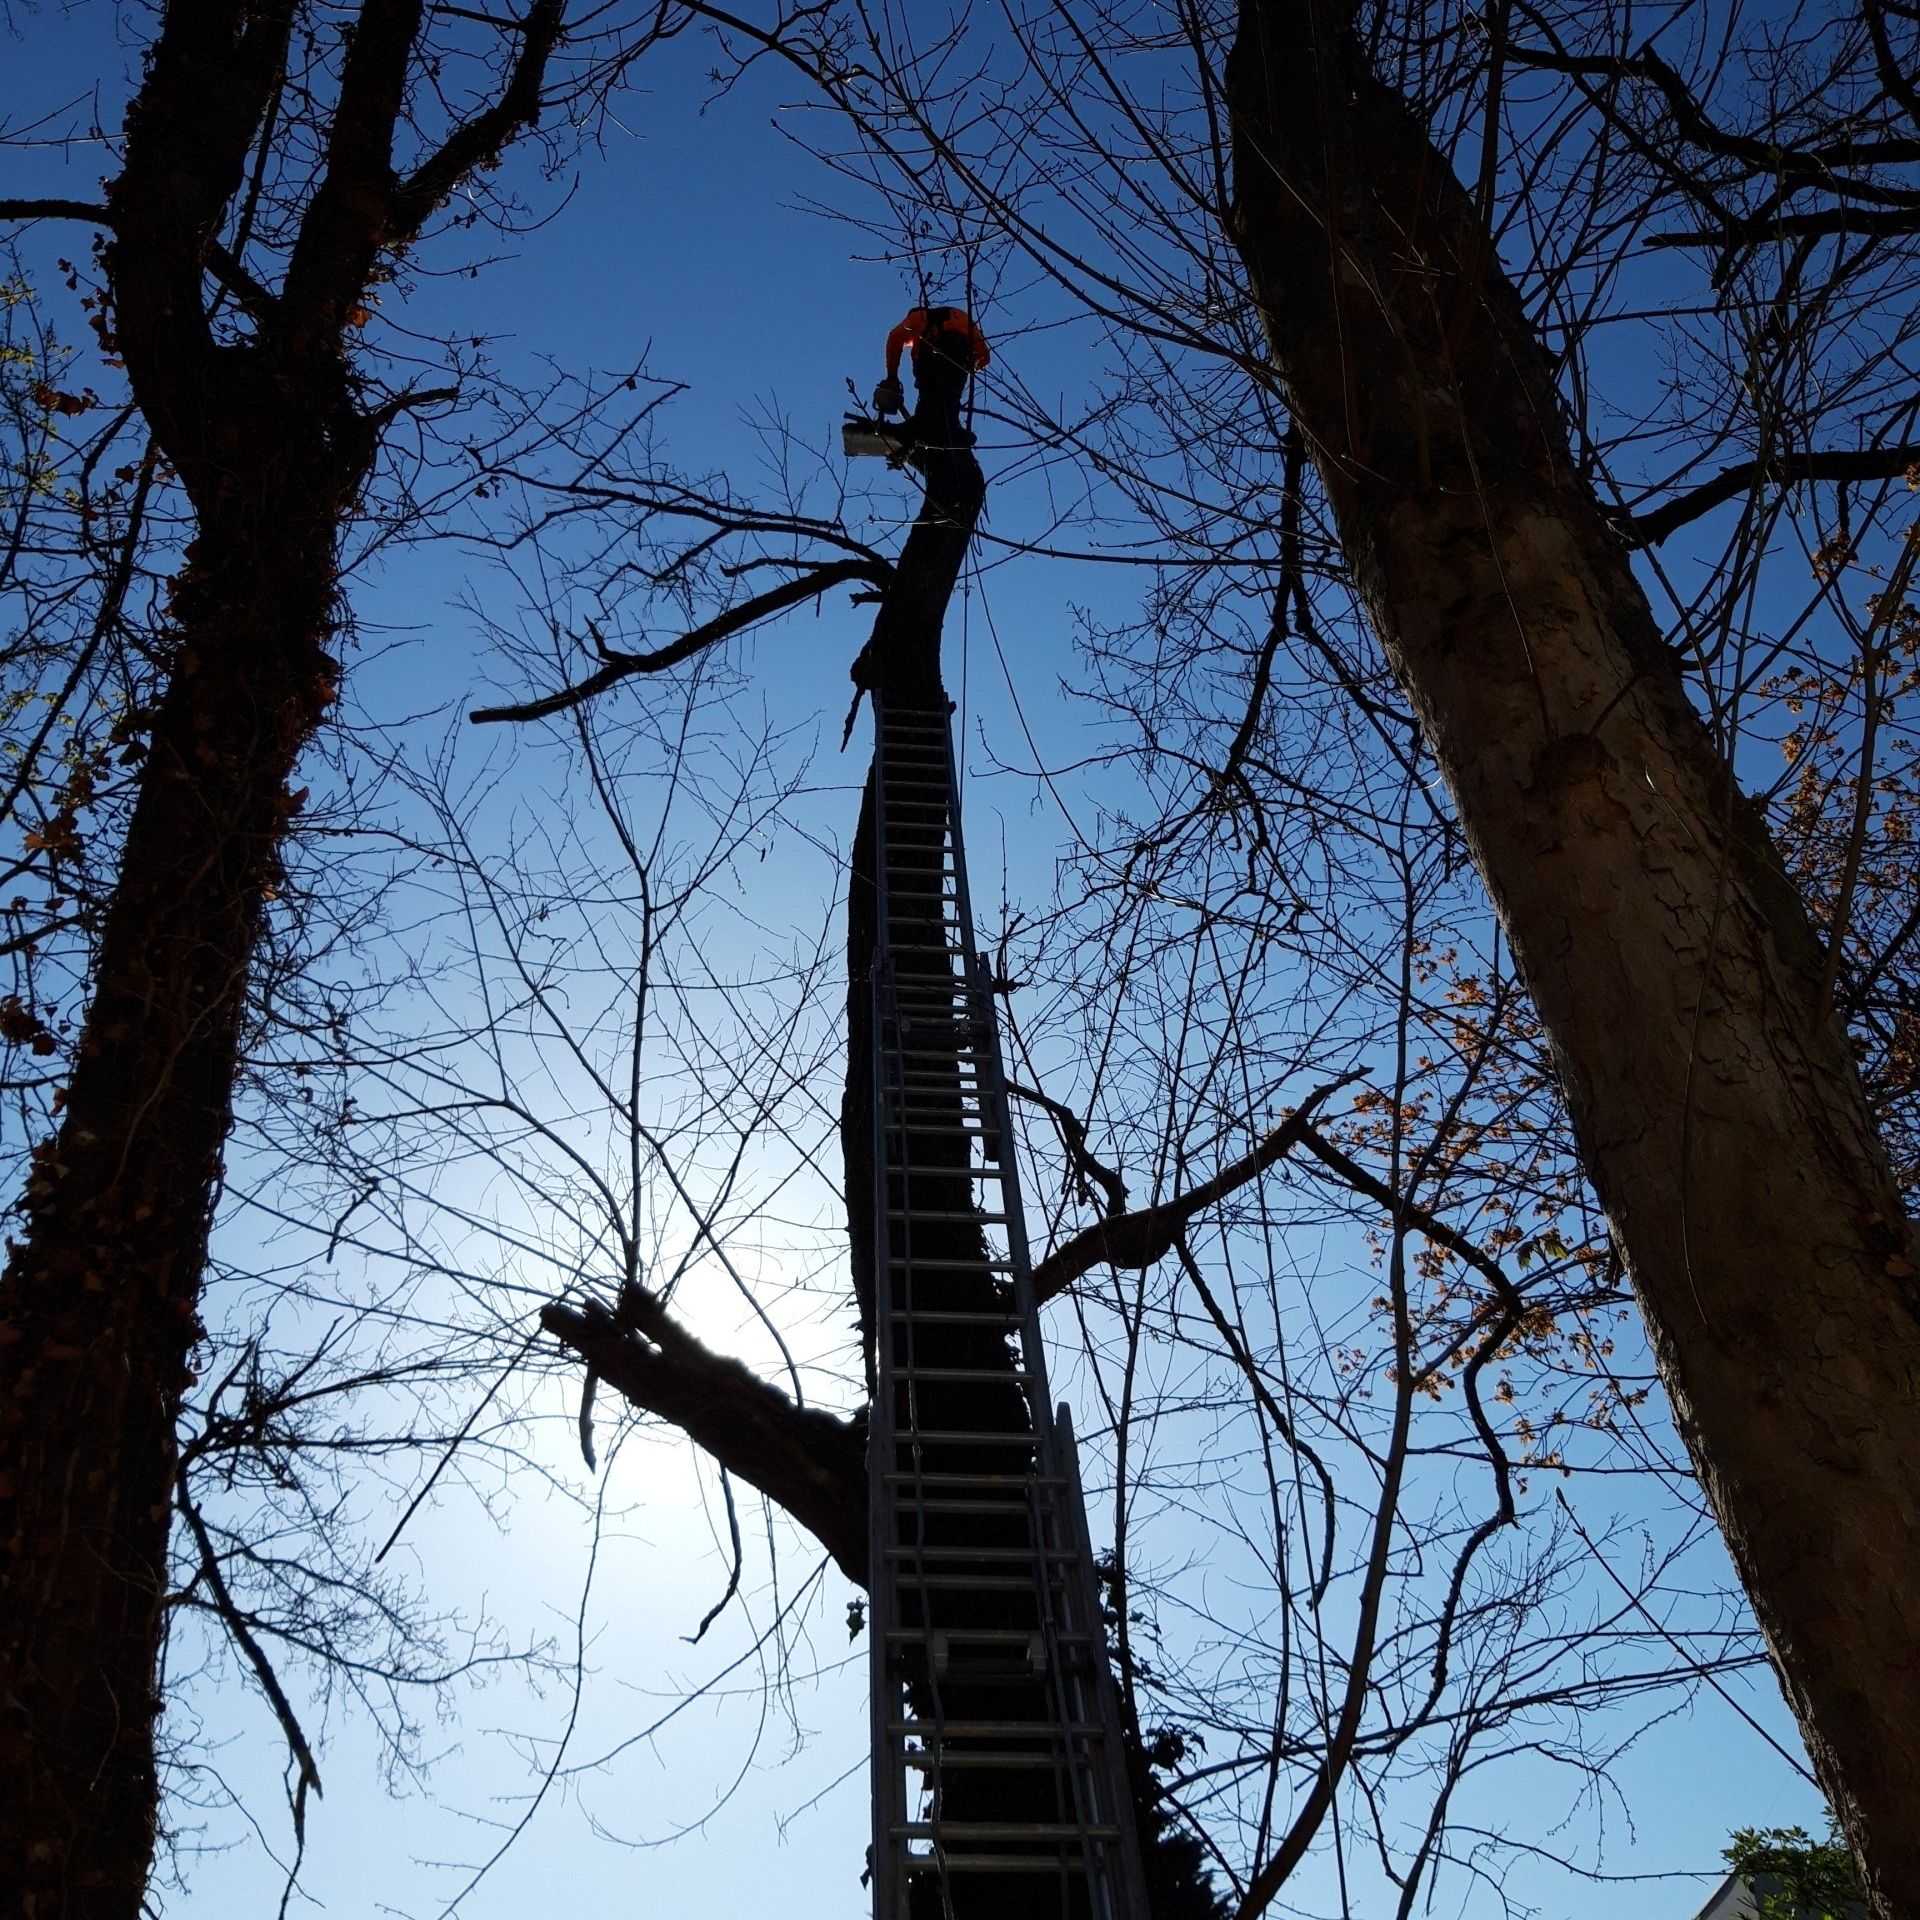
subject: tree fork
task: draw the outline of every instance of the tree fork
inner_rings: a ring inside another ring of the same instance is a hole
[[[30,1920],[137,1920],[156,1836],[155,1692],[180,1410],[231,1106],[247,980],[295,797],[287,783],[333,698],[338,545],[393,407],[365,412],[344,344],[356,304],[380,258],[404,251],[445,195],[537,119],[545,66],[560,33],[563,0],[537,0],[510,31],[518,43],[497,95],[402,177],[392,152],[423,12],[418,0],[368,0],[342,59],[324,160],[277,295],[249,280],[250,336],[218,340],[202,288],[285,68],[294,0],[180,0],[167,8],[127,125],[124,169],[106,196],[113,325],[135,399],[189,497],[198,528],[172,595],[174,659],[149,742],[58,1134],[38,1147],[0,1293],[0,1901]]]
[[[1584,1161],[1625,1255],[1678,1423],[1732,1552],[1817,1770],[1861,1863],[1877,1915],[1920,1914],[1920,1310],[1913,1239],[1839,1021],[1820,1012],[1821,953],[1762,822],[1705,730],[1607,514],[1569,455],[1550,363],[1447,163],[1405,103],[1371,72],[1353,34],[1351,0],[1243,0],[1226,82],[1235,143],[1232,224],[1291,404],[1307,432],[1359,590],[1430,740],[1551,1042]]]

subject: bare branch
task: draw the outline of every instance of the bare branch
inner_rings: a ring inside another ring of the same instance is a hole
[[[112,211],[104,205],[57,198],[41,199],[0,199],[0,220],[26,221],[53,218],[73,219],[109,228],[116,225]]]
[[[1304,1104],[1264,1137],[1256,1148],[1205,1182],[1162,1203],[1097,1223],[1081,1231],[1036,1265],[1033,1276],[1036,1298],[1044,1303],[1101,1263],[1131,1270],[1152,1266],[1176,1248],[1186,1227],[1203,1211],[1234,1193],[1286,1157],[1310,1130],[1311,1113],[1336,1091],[1364,1076],[1354,1071],[1314,1091]]]
[[[468,717],[474,724],[534,720],[581,705],[629,676],[665,671],[719,641],[850,580],[863,579],[885,587],[892,571],[876,561],[852,559],[828,564],[744,602],[696,628],[668,646],[646,653],[613,653],[603,667],[583,681],[531,702],[473,710]]]
[[[1766,480],[1783,487],[1820,482],[1853,483],[1900,478],[1920,464],[1920,445],[1904,444],[1895,447],[1816,451],[1782,452],[1737,463],[1712,478],[1654,509],[1624,518],[1620,528],[1629,545],[1638,548],[1659,544],[1679,528],[1749,491],[1757,480]]]

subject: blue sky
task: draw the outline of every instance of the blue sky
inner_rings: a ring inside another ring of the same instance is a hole
[[[635,1906],[644,1912],[745,1912],[774,1895],[793,1920],[850,1920],[866,1910],[856,1879],[865,1842],[864,1664],[842,1628],[846,1582],[829,1569],[790,1653],[793,1679],[769,1694],[751,1642],[776,1605],[762,1566],[737,1610],[698,1649],[683,1643],[725,1578],[709,1484],[684,1447],[634,1442],[603,1470],[610,1510],[581,1627],[574,1617],[591,1535],[579,1504],[590,1484],[566,1454],[571,1402],[536,1409],[554,1431],[553,1470],[575,1498],[521,1490],[505,1537],[463,1496],[423,1511],[405,1544],[427,1587],[569,1646],[578,1631],[594,1674],[568,1749],[578,1763],[613,1753],[693,1687],[739,1668],[643,1743],[559,1786],[461,1912],[477,1920]],[[566,210],[474,281],[431,284],[413,317],[455,314],[493,337],[501,364],[634,364],[689,388],[664,417],[665,450],[688,469],[725,469],[746,485],[767,460],[766,421],[784,419],[802,444],[832,449],[850,375],[863,390],[879,375],[882,337],[910,299],[909,280],[862,235],[803,204],[832,191],[782,130],[770,74],[705,107],[711,51],[695,36],[650,58],[597,156],[582,156]],[[528,1775],[568,1717],[564,1685],[537,1695],[507,1680],[472,1696],[426,1742],[441,1752],[430,1800],[388,1792],[364,1723],[339,1715],[323,1765],[327,1794],[310,1812],[304,1912],[433,1914],[519,1813]],[[969,692],[970,740],[1024,763],[1028,728],[1047,757],[1072,758],[1078,721],[1057,690],[1078,671],[1072,643],[1077,611],[1132,612],[1137,582],[1129,571],[1032,562],[1000,571],[956,604],[947,657]],[[1814,1802],[1724,1705],[1707,1700],[1654,1730],[1618,1766],[1626,1804],[1604,1807],[1611,1873],[1711,1873],[1730,1826],[1814,1818]],[[368,633],[405,634],[404,645],[369,652],[352,692],[374,718],[460,709],[496,668],[459,601],[487,578],[472,555],[450,546],[393,553],[356,584],[355,609]],[[849,661],[866,624],[840,601],[732,650],[780,721],[818,728],[816,808],[823,834],[849,837],[861,748],[834,753]],[[0,104],[8,128],[99,83],[109,123],[141,17],[88,5],[15,17]],[[969,746],[976,893],[1044,898],[1061,826],[1023,783],[980,779],[986,753]],[[218,1845],[168,1912],[269,1913],[280,1883],[263,1846],[229,1813],[213,1814],[207,1836]],[[1544,1859],[1516,1870],[1512,1890],[1549,1917],[1691,1913],[1701,1884],[1681,1880],[1627,1889],[1586,1881]],[[279,1762],[254,1701],[230,1684],[203,1707],[228,1776],[249,1781],[280,1848],[285,1820],[263,1784]],[[753,881],[759,919],[808,926],[834,885],[830,853],[771,860]],[[1018,376],[1039,391],[1084,394],[1098,372],[1072,329],[1019,341]],[[93,154],[0,149],[10,191],[92,195],[100,168]],[[555,763],[498,736],[459,748],[499,780],[502,805],[538,805]],[[1483,1814],[1557,1851],[1561,1803],[1488,1789]],[[1013,533],[1045,524],[1045,494],[1031,484],[995,493],[991,529]],[[907,486],[878,480],[863,531],[884,545],[911,508]],[[1437,1909],[1479,1916],[1500,1911],[1492,1889],[1454,1878]],[[753,1338],[740,1316],[707,1299],[698,1325],[716,1344]],[[1741,1702],[1791,1743],[1773,1686],[1763,1678]],[[813,1567],[804,1543],[788,1537],[778,1567],[785,1594]],[[1323,1872],[1301,1881],[1297,1911],[1337,1911]],[[30,258],[81,244],[43,229],[28,240]],[[984,445],[989,478],[1021,451]]]

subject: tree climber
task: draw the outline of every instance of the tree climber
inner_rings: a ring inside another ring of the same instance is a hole
[[[915,450],[946,450],[970,448],[974,440],[961,421],[961,403],[969,376],[988,366],[990,355],[986,339],[965,310],[940,304],[913,308],[891,332],[886,341],[886,377],[874,388],[873,405],[878,416],[906,411],[899,371],[902,350],[910,346],[917,402],[909,423],[910,443]]]
[[[941,623],[984,500],[985,485],[960,411],[969,377],[989,363],[987,339],[963,309],[933,304],[913,308],[886,339],[886,377],[874,388],[873,407],[877,416],[905,411],[898,371],[902,352],[910,345],[918,398],[905,427],[874,430],[876,423],[849,417],[848,452],[887,452],[892,467],[911,460],[924,478],[924,499],[897,564],[895,580],[882,598],[873,633],[850,669],[857,690],[877,689],[907,704],[946,704],[940,676]],[[846,720],[849,736],[859,695]]]

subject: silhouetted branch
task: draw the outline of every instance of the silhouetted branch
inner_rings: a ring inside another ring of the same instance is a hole
[[[1624,518],[1620,527],[1630,546],[1644,547],[1658,544],[1682,526],[1749,491],[1759,478],[1782,486],[1822,482],[1852,483],[1899,478],[1920,464],[1920,445],[1905,444],[1895,447],[1782,453],[1741,462],[1656,508]]]
[[[1302,1106],[1266,1135],[1255,1149],[1202,1184],[1161,1203],[1100,1222],[1081,1231],[1036,1265],[1034,1272],[1035,1297],[1043,1303],[1102,1263],[1133,1270],[1153,1265],[1175,1249],[1186,1226],[1203,1211],[1240,1189],[1283,1159],[1310,1129],[1310,1114],[1333,1093],[1363,1076],[1355,1071],[1315,1090]]]
[[[604,666],[580,683],[530,702],[473,710],[468,717],[474,724],[533,720],[576,707],[630,676],[665,671],[719,641],[846,582],[860,578],[884,587],[892,570],[873,560],[850,559],[829,563],[739,604],[662,648],[646,653],[612,652]]]

